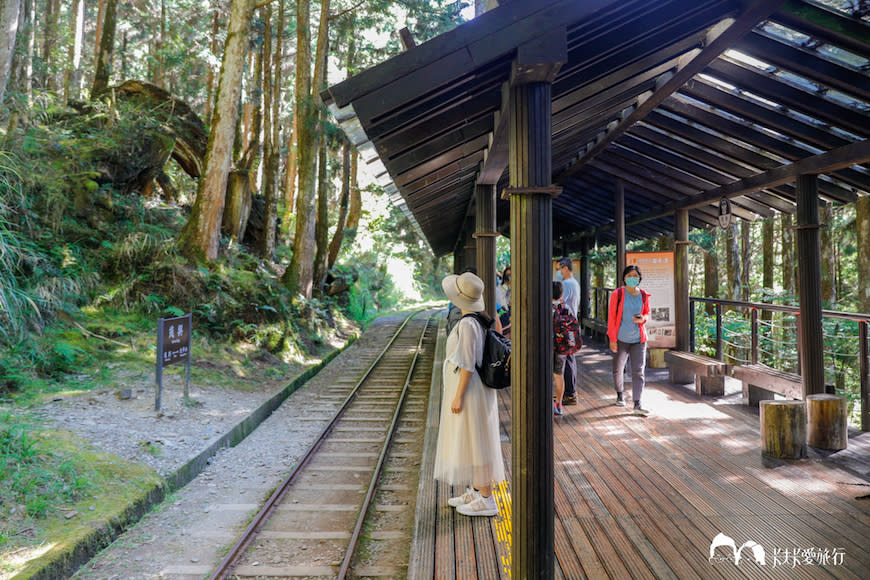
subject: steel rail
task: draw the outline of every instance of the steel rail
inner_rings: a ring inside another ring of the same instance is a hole
[[[404,406],[412,376],[416,369],[423,341],[432,320],[431,316],[427,321],[420,336],[417,347],[396,406],[384,445],[382,449],[369,484],[366,496],[363,501],[357,521],[353,531],[338,575],[336,580],[344,580],[349,570],[352,558],[367,514],[373,500],[386,458],[391,448],[398,425],[400,415]]]
[[[411,319],[425,310],[420,309],[408,315],[385,346],[353,388],[333,417],[282,483],[272,494],[258,513],[247,527],[239,539],[231,548],[218,565],[214,573],[210,576],[208,580],[222,580],[231,569],[233,564],[245,551],[261,525],[270,517],[281,500],[298,475],[311,459],[355,397],[361,387],[367,380],[373,371],[396,341]]]

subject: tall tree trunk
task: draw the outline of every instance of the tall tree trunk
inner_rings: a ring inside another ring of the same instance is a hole
[[[768,218],[763,221],[762,232],[762,282],[764,290],[764,296],[763,301],[768,301],[767,296],[768,292],[773,292],[774,286],[774,264],[775,260],[774,251],[774,228],[775,230],[774,218]],[[764,309],[761,313],[761,320],[770,321],[772,312]]]
[[[49,90],[53,90],[58,88],[58,84],[55,75],[55,48],[58,38],[58,28],[59,6],[58,0],[46,0],[45,5],[42,53],[43,67],[41,79],[43,87]]]
[[[781,216],[781,257],[783,284],[783,288],[788,296],[792,297],[796,296],[796,283],[794,266],[794,252],[795,244],[794,233],[792,229],[792,218],[791,214],[783,213]]]
[[[196,199],[189,218],[180,235],[179,244],[186,256],[215,260],[218,256],[220,228],[228,176],[232,160],[232,149],[238,112],[240,88],[249,37],[254,0],[233,0],[227,37],[204,165],[204,174],[198,184]]]
[[[657,251],[670,251],[674,250],[674,239],[673,235],[663,234],[658,237],[657,242]]]
[[[70,17],[70,30],[72,41],[69,46],[69,54],[64,84],[64,98],[65,102],[79,99],[81,95],[81,82],[82,76],[81,63],[83,50],[84,34],[85,6],[84,0],[73,0]]]
[[[272,87],[271,123],[273,131],[271,153],[267,161],[267,168],[272,178],[271,191],[271,202],[267,203],[264,224],[270,245],[269,256],[274,253],[277,236],[279,207],[280,157],[281,129],[281,119],[284,55],[283,32],[286,25],[286,17],[285,0],[280,0],[275,47],[272,68],[274,72],[274,80]]]
[[[263,59],[271,65],[264,67],[263,82],[263,108],[264,112],[263,131],[263,193],[265,200],[263,228],[263,236],[261,241],[260,256],[270,260],[275,250],[275,224],[276,220],[275,171],[275,134],[273,128],[277,125],[276,104],[273,93],[278,93],[278,85],[273,85],[273,70],[275,66],[275,56],[272,49],[272,10],[271,5],[266,5],[264,20],[265,24],[263,54]]]
[[[150,43],[151,57],[150,61],[152,68],[151,78],[153,83],[165,89],[168,89],[165,73],[165,66],[163,52],[166,40],[166,11],[165,0],[160,0],[159,8],[160,12],[158,21],[159,23],[159,32],[156,34],[152,34],[152,42]]]
[[[106,4],[105,15],[103,21],[101,39],[97,56],[96,61],[94,80],[91,92],[91,98],[99,97],[107,88],[110,76],[111,64],[117,20],[117,10],[118,0],[107,0]]]
[[[286,133],[285,141],[287,153],[285,163],[284,186],[283,190],[284,212],[282,219],[282,237],[285,244],[290,244],[293,232],[292,223],[295,210],[295,199],[297,175],[297,153],[298,147],[296,142],[298,129],[298,116],[295,106]]]
[[[316,244],[316,251],[313,278],[313,291],[315,295],[320,295],[327,272],[327,266],[329,250],[329,191],[328,168],[328,140],[322,137],[320,141],[318,168],[318,186],[317,217],[315,230]]]
[[[820,212],[821,227],[819,244],[820,248],[822,301],[825,308],[833,308],[837,301],[836,290],[836,259],[834,251],[834,242],[832,232],[834,214],[832,202],[825,202]]]
[[[870,270],[870,196],[860,196],[856,203],[857,254],[857,265],[859,288],[858,295],[859,311],[865,313],[870,313],[870,285],[867,281],[867,274]]]
[[[350,196],[348,214],[346,228],[347,243],[351,243],[355,239],[361,216],[361,209],[362,205],[361,194],[358,182],[357,175],[359,154],[355,148],[351,147],[350,166]]]
[[[248,51],[248,59],[253,61],[247,70],[253,70],[249,83],[245,83],[240,99],[244,102],[244,117],[236,126],[234,150],[235,161],[234,166],[230,173],[221,231],[240,242],[244,237],[252,207],[253,192],[257,190],[257,183],[255,165],[260,156],[261,131],[263,120],[262,95],[262,77],[264,68],[263,55],[263,46],[253,49]]]
[[[349,205],[351,184],[351,169],[350,152],[351,146],[349,142],[345,141],[342,147],[342,185],[338,220],[334,234],[330,243],[327,262],[327,270],[331,269],[334,265],[340,250],[346,227]]]
[[[742,282],[742,301],[749,301],[751,296],[751,286],[752,254],[751,229],[751,222],[742,219],[741,226],[742,267],[742,272],[741,276]]]
[[[210,53],[217,56],[218,50],[218,39],[220,31],[219,24],[220,2],[214,0],[212,3],[212,25],[210,43]],[[205,117],[208,121],[211,117],[214,100],[214,92],[215,76],[214,69],[209,63],[206,84],[206,92]]]
[[[15,53],[12,60],[11,83],[12,90],[24,96],[26,110],[32,108],[33,68],[33,61],[35,42],[35,33],[33,23],[33,0],[21,0],[19,13],[18,30]]]
[[[719,262],[716,252],[715,237],[714,242],[711,248],[705,249],[704,256],[704,296],[707,298],[717,298],[719,294]],[[713,305],[707,304],[704,310],[711,315],[714,311]]]
[[[325,281],[329,249],[329,181],[328,152],[329,144],[321,129],[319,129],[318,194],[317,220],[315,229],[316,247],[315,266],[313,283],[315,291],[319,294]],[[322,0],[319,27],[315,57],[315,67],[312,82],[312,101],[316,109],[315,116],[319,127],[323,126],[326,115],[320,95],[321,90],[326,88],[326,73],[328,53],[329,0]]]
[[[317,147],[317,140],[309,120],[313,118],[311,98],[312,82],[310,72],[311,52],[309,31],[310,15],[310,0],[297,0],[296,101],[297,129],[297,157],[299,165],[296,228],[292,260],[283,277],[283,281],[291,292],[300,294],[309,299],[312,295],[315,246],[315,217],[314,213],[315,191],[315,171]],[[328,0],[323,1],[328,5]]]
[[[120,62],[120,78],[127,78],[129,69],[127,56],[128,52],[128,47],[129,35],[127,30],[124,30],[121,37]]]
[[[347,243],[352,243],[355,238],[361,211],[361,197],[357,181],[357,172],[358,154],[356,150],[349,142],[345,142],[343,147],[342,180],[339,220],[330,248],[328,263],[328,267],[332,269],[346,237]],[[346,61],[347,78],[352,76],[356,60],[356,37],[351,35],[348,42]],[[352,30],[354,20],[350,23]]]
[[[98,0],[97,9],[97,16],[94,43],[94,48],[95,62],[98,54],[99,55],[102,37],[103,25],[105,17],[106,5],[107,0]]]
[[[741,258],[738,242],[739,232],[737,223],[728,228],[726,235],[727,277],[727,283],[728,299],[733,300],[741,300],[741,274],[740,270]]]
[[[16,39],[19,25],[20,5],[20,0],[4,0],[0,9],[0,30],[4,31],[3,37],[0,40],[0,104],[2,104],[6,88],[11,72],[16,43]]]

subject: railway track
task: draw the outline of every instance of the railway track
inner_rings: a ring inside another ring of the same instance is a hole
[[[428,312],[409,315],[357,381],[336,385],[336,392],[322,398],[341,401],[331,420],[279,487],[275,490],[212,575],[210,579],[280,577],[380,578],[405,576],[411,534],[430,379],[438,321]]]

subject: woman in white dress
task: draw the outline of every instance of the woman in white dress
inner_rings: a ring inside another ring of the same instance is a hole
[[[460,513],[472,516],[493,516],[498,514],[498,508],[492,493],[492,487],[505,479],[499,431],[499,421],[496,390],[485,387],[475,367],[482,362],[485,334],[483,326],[475,317],[463,317],[447,337],[445,359],[443,365],[443,387],[440,423],[435,462],[434,478],[457,487],[467,486],[466,492],[447,501]],[[482,313],[486,317],[482,295],[484,287],[482,280],[472,273],[446,276],[442,282],[442,287],[452,303],[460,308],[463,314]]]

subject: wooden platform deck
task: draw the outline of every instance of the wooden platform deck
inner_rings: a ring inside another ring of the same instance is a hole
[[[578,406],[565,407],[565,416],[554,418],[556,578],[710,579],[773,578],[870,578],[870,498],[858,499],[870,495],[870,433],[852,432],[847,450],[835,453],[810,450],[810,459],[786,462],[761,457],[757,411],[739,404],[739,395],[717,399],[697,397],[689,386],[670,385],[666,369],[649,369],[644,403],[653,413],[647,418],[632,416],[630,407],[614,407],[609,351],[589,345],[578,358]],[[456,513],[445,502],[455,491],[431,478],[440,402],[440,372],[434,372],[429,424],[408,579],[510,579],[511,501],[508,481],[496,493],[502,514],[494,518],[469,518]],[[730,537],[738,548],[754,541],[764,552],[764,565],[759,564],[749,544],[741,550],[736,564],[733,549],[719,547],[711,559],[711,544],[718,533]],[[500,394],[505,460],[510,469],[510,392]],[[443,357],[436,355],[436,371]]]

